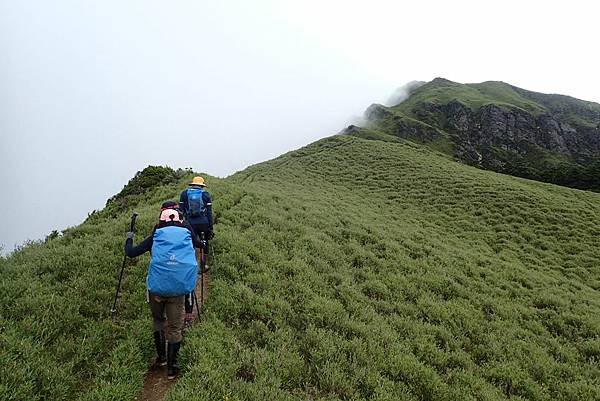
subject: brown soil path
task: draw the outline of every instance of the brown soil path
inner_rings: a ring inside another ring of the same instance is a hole
[[[144,384],[140,393],[135,399],[137,401],[161,401],[165,396],[170,387],[176,383],[178,378],[170,380],[167,379],[166,366],[155,369],[150,368],[146,375]],[[204,272],[199,279],[195,291],[201,315],[203,310],[203,304],[207,297],[208,293],[208,272]],[[196,309],[194,307],[193,320],[193,324],[195,324],[198,318]],[[204,292],[202,296],[200,281],[201,277],[204,285]]]

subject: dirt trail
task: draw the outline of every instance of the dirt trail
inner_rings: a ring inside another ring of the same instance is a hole
[[[166,366],[155,369],[150,369],[146,375],[144,384],[140,393],[135,399],[137,401],[161,401],[165,396],[169,388],[177,382],[178,378],[170,380],[167,379],[166,370]],[[203,297],[201,291],[200,276],[195,290],[196,294],[196,298],[200,307],[200,312],[202,315],[204,299],[206,300],[208,293],[208,274],[206,271],[202,276],[204,287]],[[198,317],[196,309],[194,309],[193,318],[194,319],[193,324],[195,324]]]

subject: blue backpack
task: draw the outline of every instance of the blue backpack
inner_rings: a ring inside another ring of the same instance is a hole
[[[155,230],[153,238],[152,255],[147,278],[147,289],[152,294],[170,297],[188,294],[195,289],[198,269],[191,233],[187,228],[179,226],[168,226]]]
[[[193,218],[202,217],[206,215],[207,208],[204,202],[203,197],[204,190],[196,188],[191,188],[187,190],[188,204],[188,218]]]

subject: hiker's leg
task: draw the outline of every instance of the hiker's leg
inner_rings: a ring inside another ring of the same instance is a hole
[[[176,343],[169,343],[167,347],[167,379],[174,379],[178,374],[180,370],[177,364],[177,356],[181,345],[181,341]]]
[[[200,249],[195,249],[196,255],[196,260],[198,264],[199,270],[199,275],[204,268],[205,272],[208,269],[206,265],[206,261],[208,256],[208,242],[209,224],[193,224],[191,226],[194,232],[199,238],[204,240],[204,246]],[[204,267],[202,264],[202,254],[204,257]]]
[[[195,248],[195,255],[196,259],[199,269],[201,268],[201,259],[203,250],[200,248]]]
[[[199,267],[202,272],[205,272],[209,270],[208,261],[209,250],[208,246],[209,238],[209,232],[210,232],[208,224],[203,224],[198,227],[198,229],[201,233],[200,236],[204,238],[203,255],[203,263],[199,260]]]
[[[182,314],[185,300],[185,296],[181,296],[177,297],[169,297],[166,305],[167,319],[167,338],[168,342],[167,351],[167,377],[171,379],[175,378],[179,372],[179,368],[177,365],[177,356],[180,346],[182,338],[183,320]]]
[[[184,326],[186,329],[190,327],[191,327],[193,316],[194,296],[193,298],[192,293],[185,295],[185,300],[184,304],[185,312],[184,322]]]
[[[165,331],[166,321],[165,299],[155,295],[149,294],[149,303],[153,319],[154,331]]]
[[[185,310],[186,314],[194,312],[193,311],[193,307],[194,303],[193,298],[191,293],[185,295],[185,300],[184,304],[185,306]]]
[[[153,318],[154,333],[153,334],[157,356],[154,365],[156,367],[166,365],[166,344],[165,325],[166,321],[165,310],[165,304],[162,298],[149,294],[148,298]]]
[[[156,351],[156,358],[154,363],[154,367],[165,366],[167,362],[166,353],[167,348],[166,347],[166,339],[164,331],[154,331],[153,336],[154,336],[154,340]]]
[[[167,329],[167,341],[170,343],[175,343],[180,342],[182,338],[183,316],[185,296],[163,298],[166,300]]]

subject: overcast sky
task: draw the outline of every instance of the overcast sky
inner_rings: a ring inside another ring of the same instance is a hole
[[[417,1],[224,1],[21,1],[0,0],[0,185],[5,211],[0,229],[0,243],[9,249],[25,240],[42,238],[51,231],[80,223],[91,210],[98,209],[137,172],[149,164],[188,167],[221,177],[342,130],[372,102],[384,102],[395,88],[411,80],[430,80],[437,76],[460,82],[500,80],[531,90],[565,94],[600,103],[598,7],[591,1]]]

